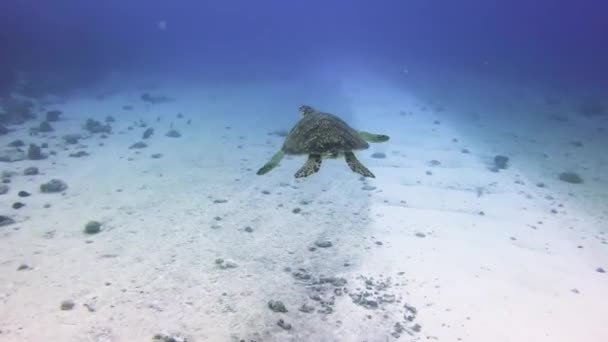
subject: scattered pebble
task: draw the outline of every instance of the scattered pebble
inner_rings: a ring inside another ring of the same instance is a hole
[[[148,128],[143,132],[142,139],[146,139],[150,138],[153,134],[154,133],[154,129],[151,127],[149,128]]]
[[[152,154],[151,157],[151,158],[156,159],[158,159],[162,157],[163,155],[160,153],[154,153],[156,154]]]
[[[41,149],[41,147],[35,144],[30,144],[28,150],[27,154],[27,158],[30,160],[41,160],[46,158],[46,156],[42,154]]]
[[[293,209],[292,208],[292,213],[297,214],[301,212],[301,208],[297,207]]]
[[[254,232],[253,231],[252,227],[248,226],[244,228],[244,231],[250,233]]]
[[[421,232],[417,232],[415,235],[417,237],[421,238],[425,238],[426,236],[425,234]]]
[[[0,216],[0,227],[2,226],[6,226],[12,224],[13,224],[16,222],[11,218],[7,216],[1,215]]]
[[[376,152],[371,155],[372,158],[382,159],[386,158],[386,154],[381,152]]]
[[[375,186],[367,185],[366,185],[362,187],[362,190],[371,191],[375,190],[376,188]]]
[[[180,133],[176,130],[175,129],[171,129],[170,131],[165,134],[168,137],[177,138],[181,137],[181,133]]]
[[[53,179],[48,182],[41,185],[40,184],[40,188],[41,192],[46,193],[56,193],[61,192],[67,189],[68,187],[66,183],[61,180],[57,179]]]
[[[20,202],[15,202],[14,204],[13,202],[12,208],[15,209],[19,209],[25,206],[25,204]]]
[[[29,167],[24,170],[23,174],[27,176],[38,175],[39,173],[39,169],[36,167]]]
[[[235,262],[227,260],[221,259],[223,258],[219,258],[215,260],[215,264],[221,269],[230,269],[237,268],[238,266]]]
[[[284,320],[283,319],[279,319],[277,322],[277,325],[282,328],[286,330],[290,330],[292,327],[292,325],[288,323],[284,322]]]
[[[130,146],[129,149],[142,149],[147,147],[148,145],[145,143],[140,141],[140,142],[135,143]]]
[[[64,311],[72,310],[74,308],[75,304],[72,300],[63,300],[60,305],[60,309]]]
[[[506,156],[500,155],[496,155],[494,158],[494,170],[498,171],[499,170],[503,169],[507,169],[508,167],[509,158]]]
[[[212,202],[216,204],[221,204],[226,203],[229,201],[225,199],[216,199]]]
[[[100,232],[101,230],[101,223],[97,221],[90,221],[86,223],[84,231],[87,234],[95,234]]]
[[[288,312],[283,302],[281,301],[274,300],[270,300],[268,303],[268,307],[274,312],[279,312],[284,313]]]
[[[30,267],[26,264],[21,264],[17,269],[17,271],[21,271],[30,269]]]
[[[598,267],[596,270],[596,272],[600,273],[604,273],[606,272],[602,267]]]
[[[0,195],[3,195],[9,192],[10,189],[8,185],[4,184],[0,184]]]
[[[185,337],[178,334],[158,333],[153,336],[152,341],[155,342],[190,342],[190,340]]]
[[[576,173],[572,172],[563,172],[559,174],[558,178],[563,181],[568,183],[575,184],[579,184],[583,183],[583,179]]]
[[[332,242],[327,240],[319,240],[314,242],[315,245],[320,248],[329,248],[333,246]]]

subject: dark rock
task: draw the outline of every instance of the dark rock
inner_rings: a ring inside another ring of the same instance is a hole
[[[250,233],[254,232],[253,231],[252,227],[248,226],[244,228],[244,231]]]
[[[39,173],[39,169],[36,167],[29,167],[24,170],[23,174],[27,176],[38,175]]]
[[[224,199],[215,199],[213,202],[213,203],[218,204],[227,203],[228,201]]]
[[[8,217],[9,216],[0,215],[0,226],[8,226],[6,225],[14,224],[15,222],[12,218]]]
[[[21,147],[25,146],[25,143],[21,140],[17,139],[12,141],[7,145],[10,147]]]
[[[101,230],[101,223],[97,221],[89,221],[85,226],[84,232],[87,234],[95,234],[100,232]]]
[[[158,96],[154,96],[148,93],[145,93],[141,95],[141,99],[142,101],[154,104],[158,104],[168,102],[172,101],[171,100],[171,99],[165,96],[160,95]]]
[[[292,213],[297,214],[301,212],[301,208],[295,207],[297,208],[292,209]]]
[[[115,118],[112,116],[107,116],[104,121],[107,123],[111,123],[115,122]]]
[[[0,195],[3,195],[9,192],[10,189],[8,185],[4,184],[0,184]]]
[[[43,133],[55,131],[48,121],[42,121],[39,126],[38,128],[38,132],[43,132]]]
[[[15,202],[14,204],[13,202],[12,208],[15,209],[19,209],[25,206],[25,204],[20,202]]]
[[[61,302],[60,307],[61,310],[66,311],[72,310],[74,308],[75,304],[72,300],[65,300]]]
[[[78,158],[91,155],[87,152],[85,151],[77,151],[79,152],[71,153],[70,152],[69,157]]]
[[[190,342],[192,341],[185,337],[178,334],[158,333],[153,336],[152,341],[153,342]]]
[[[282,301],[280,301],[270,300],[268,303],[268,307],[274,312],[279,312],[284,313],[288,312],[288,311]]]
[[[494,158],[494,165],[495,169],[499,170],[502,169],[507,169],[508,167],[509,158],[505,156],[501,155],[496,155]]]
[[[138,142],[133,144],[128,148],[131,149],[142,149],[147,147],[148,145],[146,143],[142,142]]]
[[[318,240],[320,241],[315,241],[315,245],[320,248],[329,248],[333,246],[333,245],[331,241],[323,240]]]
[[[46,121],[50,122],[54,122],[59,121],[60,117],[62,114],[62,112],[58,110],[51,110],[53,111],[48,111],[46,114]]]
[[[596,267],[596,272],[600,273],[604,273],[606,272],[602,267],[598,267],[597,269]]]
[[[46,193],[56,193],[61,192],[67,189],[68,187],[66,183],[61,180],[57,179],[53,179],[48,182],[41,185],[40,188],[41,192]]]
[[[277,322],[277,325],[282,328],[286,330],[290,330],[292,327],[292,325],[288,323],[284,322],[284,320],[283,319],[279,319]]]
[[[21,271],[30,269],[30,267],[26,264],[21,264],[17,269],[17,271]]]
[[[429,161],[428,165],[429,163],[429,165],[434,167],[442,165],[441,164],[441,162],[437,160],[433,160]]]
[[[371,155],[372,158],[381,159],[382,159],[386,158],[386,154],[381,152],[376,152]]]
[[[415,235],[416,237],[423,238],[427,236],[425,234],[421,232],[417,232]]]
[[[563,172],[559,174],[558,178],[563,181],[568,183],[575,184],[579,184],[583,183],[583,179],[576,173],[572,172]]]
[[[153,135],[154,131],[155,130],[151,127],[145,130],[142,137],[143,139],[147,139],[151,137]]]
[[[80,134],[67,134],[62,137],[66,144],[77,144],[82,137]]]
[[[160,153],[154,153],[156,154],[152,154],[151,157],[151,158],[156,159],[158,159],[162,157],[162,154]]]
[[[29,192],[25,191],[19,191],[18,194],[19,197],[29,197],[31,194]]]
[[[181,135],[177,130],[173,129],[172,129],[165,135],[168,137],[177,138],[181,137]]]
[[[104,125],[100,122],[92,119],[88,119],[86,120],[84,128],[88,131],[93,134],[98,133],[110,133],[111,131],[111,126],[108,124]]]
[[[46,158],[46,156],[42,154],[41,149],[41,147],[35,144],[30,144],[28,149],[27,156],[29,160],[41,160]]]

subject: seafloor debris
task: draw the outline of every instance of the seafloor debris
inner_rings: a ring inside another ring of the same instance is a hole
[[[63,181],[58,179],[53,179],[48,182],[41,185],[40,184],[40,188],[41,192],[46,193],[54,193],[61,192],[67,189],[68,188],[67,184]]]
[[[41,147],[35,144],[30,144],[28,150],[27,154],[27,158],[30,160],[41,160],[46,158],[46,156],[42,153],[41,148]]]
[[[494,164],[492,168],[492,170],[496,172],[500,170],[503,170],[508,168],[509,159],[507,156],[501,155],[496,155],[493,160]]]
[[[381,152],[376,152],[372,154],[371,157],[374,158],[378,159],[382,159],[386,158],[386,154]]]
[[[142,149],[147,147],[148,145],[145,143],[140,141],[140,142],[135,143],[130,146],[129,149]]]
[[[275,312],[279,312],[284,313],[288,312],[288,311],[283,302],[278,300],[270,300],[268,303],[268,305],[269,309]]]
[[[151,126],[144,131],[142,135],[142,139],[148,139],[153,135],[154,131],[154,130]]]
[[[24,170],[23,174],[27,176],[38,175],[39,173],[39,169],[36,167],[28,167]]]
[[[87,234],[95,234],[100,232],[101,230],[101,223],[93,220],[86,223],[84,231]]]
[[[176,130],[175,129],[171,129],[170,131],[165,134],[168,137],[177,138],[181,137],[181,133],[180,133]]]
[[[569,183],[574,184],[578,184],[583,183],[583,179],[577,173],[571,172],[563,172],[559,174],[558,178],[563,181]]]
[[[104,125],[100,122],[96,120],[91,119],[87,119],[84,127],[86,130],[93,134],[98,133],[110,133],[111,131],[111,126],[108,124]]]

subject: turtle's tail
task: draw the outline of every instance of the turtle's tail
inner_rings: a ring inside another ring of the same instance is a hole
[[[391,138],[387,135],[381,134],[376,134],[364,131],[360,131],[358,132],[360,136],[360,137],[364,139],[365,141],[373,143],[380,143],[388,141]]]

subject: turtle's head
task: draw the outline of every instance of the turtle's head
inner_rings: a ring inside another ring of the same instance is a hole
[[[305,117],[305,116],[314,112],[315,112],[315,109],[310,106],[306,105],[302,105],[299,107],[299,111],[301,115],[301,117]]]

